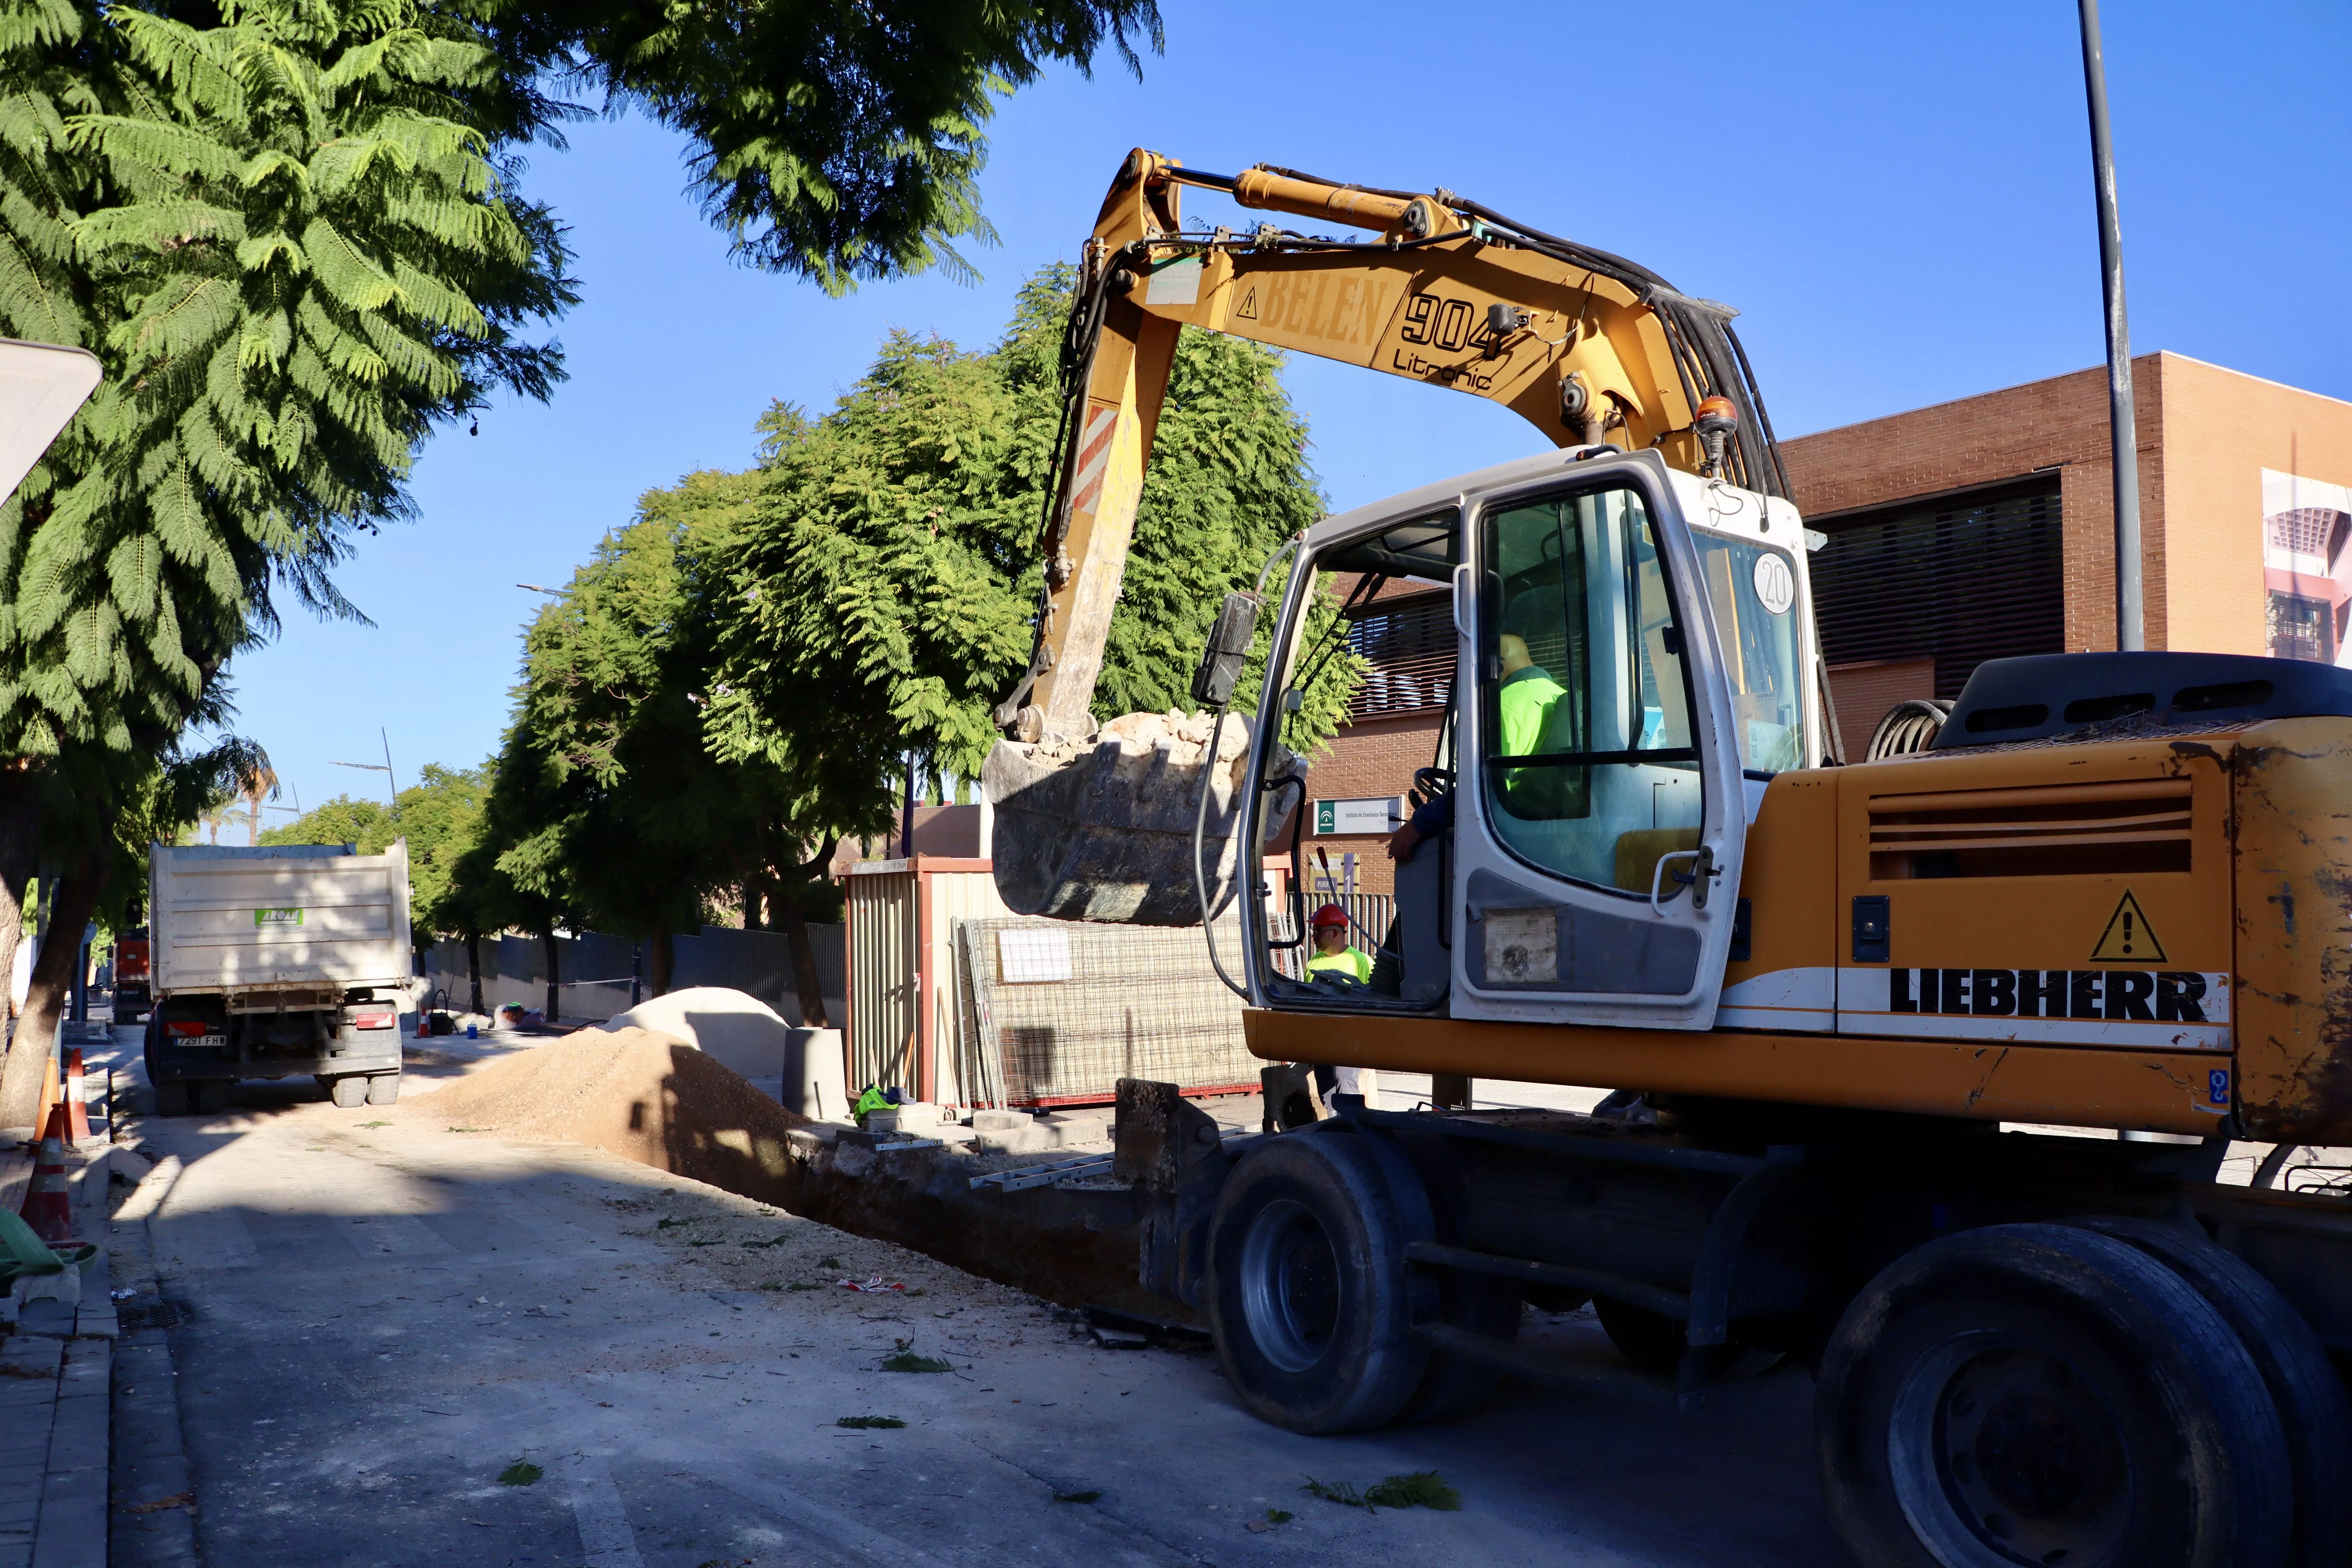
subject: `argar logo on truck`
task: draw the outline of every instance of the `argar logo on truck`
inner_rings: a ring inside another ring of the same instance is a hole
[[[300,908],[284,909],[257,909],[254,910],[254,923],[257,928],[281,927],[301,927],[304,923],[304,910]]]

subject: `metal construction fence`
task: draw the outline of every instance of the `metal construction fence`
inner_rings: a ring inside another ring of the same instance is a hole
[[[958,1075],[976,1102],[1024,1106],[1108,1101],[1122,1077],[1177,1083],[1190,1092],[1255,1089],[1261,1065],[1244,1046],[1241,1000],[1215,977],[1201,928],[1150,928],[1014,917],[959,920],[956,933],[964,1024]],[[1230,972],[1239,965],[1239,926],[1228,921],[1216,928],[1219,951]]]
[[[708,985],[741,990],[773,1006],[791,1023],[803,1018],[794,987],[788,940],[781,931],[706,927],[698,934],[675,936],[672,990]],[[637,944],[626,938],[582,931],[555,939],[559,1017],[577,1021],[604,1021],[629,1008]],[[482,938],[478,946],[484,1005],[493,1009],[509,1003],[538,1010],[545,1005],[548,965],[547,944],[542,937],[509,935]],[[427,952],[425,973],[435,994],[433,1005],[462,1010],[470,999],[471,985],[466,945],[457,939],[443,939]],[[844,1011],[843,926],[813,922],[809,931],[826,998],[827,1016],[837,1022]]]

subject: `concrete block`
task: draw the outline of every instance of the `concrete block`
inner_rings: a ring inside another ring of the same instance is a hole
[[[971,1130],[976,1132],[1009,1132],[1034,1124],[1037,1119],[1024,1110],[976,1110],[971,1113]]]
[[[1057,1132],[1030,1119],[1024,1118],[1025,1126],[998,1130],[976,1131],[973,1142],[980,1151],[989,1152],[1033,1152],[1048,1151],[1061,1146]]]
[[[1108,1142],[1110,1134],[1108,1119],[1100,1112],[1053,1112],[1040,1119],[1041,1124],[1052,1130],[1056,1146],[1066,1147]]]

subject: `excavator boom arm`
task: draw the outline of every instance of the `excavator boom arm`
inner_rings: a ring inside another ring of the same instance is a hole
[[[1046,571],[1031,669],[995,717],[1020,741],[1084,734],[1132,532],[1157,418],[1181,328],[1190,325],[1427,383],[1509,405],[1556,444],[1657,447],[1672,465],[1785,497],[1787,483],[1727,308],[1685,297],[1634,263],[1525,227],[1457,195],[1369,190],[1260,166],[1236,177],[1200,174],[1139,148],[1121,169],[1086,248],[1064,354],[1064,420],[1041,542]],[[1375,237],[1345,240],[1263,226],[1251,233],[1183,230],[1179,195],[1186,184],[1227,191],[1240,205],[1370,229]]]

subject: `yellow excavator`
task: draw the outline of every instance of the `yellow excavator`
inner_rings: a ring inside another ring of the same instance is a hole
[[[1066,411],[1035,653],[987,767],[999,889],[1017,910],[1230,930],[1250,1048],[1263,1059],[1432,1074],[1433,1102],[1401,1111],[1342,1093],[1295,1129],[1234,1142],[1162,1085],[1122,1085],[1118,1165],[1147,1199],[1142,1282],[1208,1319],[1226,1375],[1255,1412],[1297,1431],[1338,1432],[1459,1412],[1507,1375],[1580,1384],[1660,1376],[1685,1404],[1760,1355],[1813,1369],[1820,1468],[1831,1518],[1861,1562],[1972,1568],[2021,1564],[2341,1565],[2352,1552],[2352,1415],[2335,1363],[2352,1355],[2352,1204],[2298,1148],[2352,1142],[2352,672],[2301,662],[2186,653],[2064,655],[1988,662],[1910,752],[1849,763],[1825,700],[1802,528],[1727,309],[1681,294],[1636,264],[1529,227],[1454,194],[1369,190],[1272,168],[1213,176],[1139,150],[1124,163],[1086,249],[1065,355]],[[1254,593],[1229,595],[1193,680],[1208,739],[1096,723],[1088,710],[1173,345],[1188,324],[1363,365],[1509,405],[1558,448],[1331,517],[1285,545]],[[1304,967],[1303,778],[1286,735],[1312,609],[1336,583],[1450,604],[1457,651],[1440,747],[1411,778],[1412,839],[1370,983]],[[1632,1371],[1517,1343],[1522,1310],[1590,1303]],[[1470,1108],[1476,1078],[1610,1088],[1593,1114]],[[1187,184],[1356,236],[1183,226]],[[1267,671],[1251,717],[1224,712],[1254,647]],[[2221,1180],[2235,1138],[2273,1145],[2250,1179]]]

